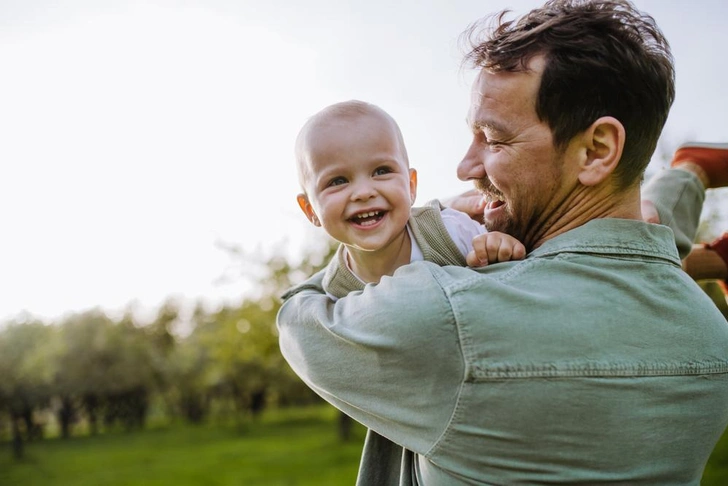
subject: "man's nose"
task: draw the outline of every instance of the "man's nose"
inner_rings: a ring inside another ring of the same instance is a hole
[[[485,167],[483,163],[483,155],[482,150],[478,145],[477,141],[474,140],[471,144],[462,161],[458,164],[457,171],[457,175],[460,180],[465,181],[476,179],[482,179],[486,177]]]

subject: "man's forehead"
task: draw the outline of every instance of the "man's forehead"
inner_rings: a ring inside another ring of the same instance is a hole
[[[512,71],[496,71],[484,68],[477,73],[471,92],[473,96],[479,95],[481,97],[486,94],[486,90],[499,89],[503,89],[508,87],[514,83],[534,83],[538,86],[540,83],[541,77],[546,66],[546,59],[545,55],[537,55],[529,59],[522,70]]]
[[[470,105],[468,112],[468,124],[477,128],[488,127],[496,129],[503,129],[489,114],[495,112],[505,115],[514,109],[522,113],[532,111],[535,116],[536,104],[543,66],[543,60],[534,58],[530,63],[528,71],[504,72],[492,72],[484,69],[479,72],[472,86]]]

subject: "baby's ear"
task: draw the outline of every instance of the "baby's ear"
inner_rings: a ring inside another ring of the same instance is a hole
[[[409,182],[410,190],[411,204],[414,204],[416,198],[417,188],[417,171],[411,167],[409,170]]]
[[[321,225],[320,221],[315,213],[311,204],[308,198],[305,194],[302,193],[297,195],[297,201],[301,209],[306,216],[309,221],[316,226],[320,227]]]

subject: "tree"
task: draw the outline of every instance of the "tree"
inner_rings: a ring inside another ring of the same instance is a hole
[[[226,323],[216,346],[219,361],[226,364],[226,370],[223,374],[245,398],[253,411],[263,406],[261,400],[270,399],[280,404],[308,403],[319,398],[292,372],[280,353],[275,319],[281,303],[280,296],[289,288],[320,270],[334,254],[338,245],[332,239],[305,255],[299,262],[292,263],[279,253],[263,260],[252,257],[237,246],[220,244],[234,262],[234,267],[241,270],[238,276],[253,279],[257,290],[255,299],[246,300],[239,308],[226,311],[225,316],[217,316],[218,320]],[[343,414],[340,421],[340,436],[348,439],[352,419]]]
[[[0,409],[5,409],[10,416],[13,448],[16,457],[23,457],[23,441],[41,437],[43,427],[35,421],[35,412],[47,406],[50,401],[52,393],[51,381],[52,373],[46,356],[54,345],[54,329],[37,320],[29,322],[12,322],[0,332],[0,396]]]
[[[193,423],[200,423],[207,417],[210,407],[210,396],[208,392],[210,385],[210,379],[209,370],[212,362],[207,349],[199,344],[197,336],[192,334],[178,343],[170,354],[168,364],[168,374],[171,385],[167,391],[171,402],[176,404],[181,414],[189,421]]]
[[[128,315],[118,323],[96,309],[84,313],[73,315],[60,324],[60,344],[53,358],[53,368],[55,372],[55,389],[58,402],[56,409],[63,437],[70,436],[70,427],[82,409],[86,414],[92,434],[98,431],[99,420],[103,417],[104,423],[109,426],[118,421],[127,428],[143,426],[147,410],[148,397],[154,385],[154,362],[151,344],[144,330],[136,326]]]

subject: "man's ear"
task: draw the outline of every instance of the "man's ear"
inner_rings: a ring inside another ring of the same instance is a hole
[[[315,213],[311,204],[308,198],[305,194],[302,193],[297,195],[297,201],[301,209],[306,216],[309,221],[316,226],[320,227],[321,225],[320,221]]]
[[[417,171],[411,167],[409,170],[409,180],[410,192],[411,204],[414,204],[416,198],[417,188]]]
[[[620,121],[613,117],[607,116],[597,119],[583,134],[583,142],[585,146],[585,155],[580,165],[579,180],[583,185],[594,186],[609,178],[619,164],[622,154],[626,137],[624,127]]]

